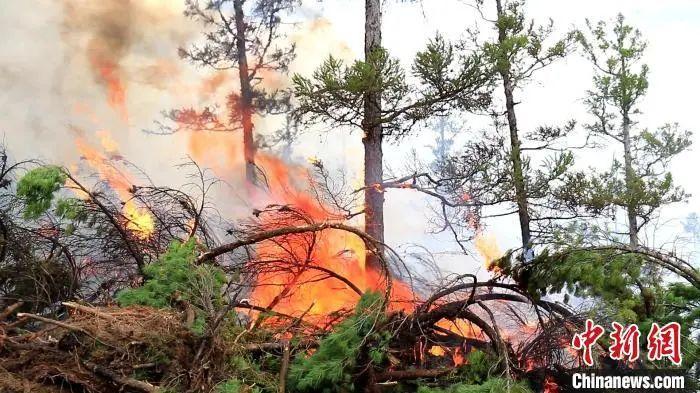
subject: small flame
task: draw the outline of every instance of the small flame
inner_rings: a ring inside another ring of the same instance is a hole
[[[96,131],[96,135],[99,139],[101,145],[105,152],[111,155],[115,155],[118,154],[119,147],[116,141],[114,140],[109,132],[105,130]]]
[[[91,56],[90,62],[99,80],[105,87],[107,91],[107,102],[119,115],[124,122],[128,122],[128,113],[126,107],[126,89],[123,83],[119,66],[106,59],[103,59],[98,56]]]
[[[103,152],[92,146],[83,137],[78,137],[75,142],[76,146],[82,157],[91,167],[97,171],[101,179],[106,181],[124,203],[122,213],[126,220],[125,227],[138,238],[145,239],[149,237],[154,233],[155,229],[154,221],[152,215],[144,208],[138,207],[132,199],[131,189],[133,184],[129,173],[124,173],[116,168],[110,161],[110,160]],[[98,133],[104,151],[111,153],[113,155],[117,153],[118,146],[107,131],[102,131]],[[86,195],[78,190],[76,192],[79,197],[86,197]]]
[[[439,357],[440,357],[444,356],[446,352],[444,348],[440,346],[435,345],[431,347],[429,351],[432,355]]]
[[[122,211],[127,220],[126,228],[136,236],[141,239],[148,239],[154,232],[155,228],[153,218],[149,212],[143,208],[139,208],[131,199],[125,203]]]
[[[490,234],[486,234],[481,231],[478,231],[475,238],[475,247],[483,259],[486,269],[498,272],[500,269],[494,265],[494,261],[498,259],[502,254],[496,238]]]
[[[546,393],[559,393],[560,391],[558,384],[557,384],[552,376],[547,376],[545,379],[543,392]]]
[[[456,347],[452,354],[452,357],[454,365],[455,366],[460,366],[465,364],[466,360],[461,347]]]

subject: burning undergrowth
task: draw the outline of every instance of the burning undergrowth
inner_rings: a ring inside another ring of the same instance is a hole
[[[99,181],[91,188],[66,168],[48,168],[57,187],[50,187],[45,215],[62,205],[71,206],[72,213],[58,216],[50,232],[44,232],[52,241],[67,245],[89,233],[102,233],[103,256],[80,259],[73,279],[76,287],[71,298],[116,299],[128,308],[97,308],[68,304],[43,308],[36,305],[21,308],[37,314],[6,313],[4,344],[6,383],[51,391],[63,388],[86,391],[104,391],[118,387],[131,392],[172,388],[198,392],[235,385],[246,391],[316,391],[321,386],[345,386],[350,389],[407,391],[467,382],[477,385],[499,378],[533,375],[541,382],[556,369],[577,365],[578,353],[570,352],[566,340],[581,320],[563,305],[533,298],[516,284],[498,280],[479,282],[474,275],[446,276],[429,286],[420,285],[420,277],[397,252],[353,226],[346,213],[322,197],[321,180],[307,170],[260,153],[258,159],[262,185],[246,190],[260,202],[250,218],[220,226],[207,209],[207,191],[211,181],[199,167],[192,165],[201,195],[194,197],[183,191],[164,187],[134,185],[136,178],[104,134],[101,148],[77,140],[84,161]],[[23,188],[44,184],[45,173],[30,172],[36,179]],[[70,317],[42,317],[47,311],[70,312]],[[378,255],[379,267],[365,264],[367,254]],[[485,240],[484,257],[491,257],[494,247]],[[221,230],[228,239],[219,240]]]

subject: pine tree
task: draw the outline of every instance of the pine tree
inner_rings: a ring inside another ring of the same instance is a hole
[[[654,131],[637,128],[636,116],[641,113],[639,104],[647,92],[649,67],[641,63],[646,46],[639,31],[626,24],[623,16],[619,14],[610,33],[605,22],[599,22],[594,26],[587,22],[591,34],[579,36],[585,53],[595,68],[594,88],[588,92],[586,103],[595,121],[587,127],[590,133],[622,149],[622,160],[614,158],[609,170],[592,180],[590,184],[591,198],[595,204],[606,204],[614,215],[619,208],[624,211],[627,223],[628,244],[632,249],[640,246],[640,232],[663,206],[685,200],[688,196],[681,188],[676,186],[668,169],[671,160],[691,145],[691,134],[687,131],[680,131],[678,124],[667,124]]]
[[[397,60],[391,57],[386,49],[381,46],[381,2],[377,0],[367,0],[365,6],[365,59],[348,66],[331,56],[316,70],[311,78],[295,75],[293,80],[299,104],[295,114],[306,123],[324,122],[334,125],[349,125],[361,129],[364,148],[364,202],[365,231],[380,242],[384,240],[384,224],[383,211],[384,199],[383,156],[382,145],[389,138],[396,140],[406,136],[417,124],[437,115],[443,115],[454,108],[467,109],[484,108],[488,103],[489,71],[484,65],[481,57],[476,52],[458,56],[453,45],[438,35],[415,58],[411,72],[415,83],[411,83]],[[368,265],[378,267],[374,255],[368,255]]]
[[[555,194],[555,188],[573,164],[573,154],[563,145],[574,128],[574,122],[559,126],[544,125],[525,133],[519,124],[517,106],[522,89],[543,69],[568,55],[574,47],[576,37],[572,31],[557,39],[553,38],[553,23],[539,26],[525,16],[523,1],[501,0],[490,0],[496,19],[488,19],[486,1],[476,1],[476,7],[485,22],[493,26],[494,37],[478,43],[483,49],[485,60],[494,73],[498,87],[494,92],[494,104],[489,110],[494,126],[492,130],[487,130],[481,138],[473,137],[460,151],[447,157],[434,175],[439,180],[432,182],[436,192],[442,195],[442,204],[455,212],[444,212],[445,227],[452,228],[456,238],[460,238],[457,228],[468,231],[478,226],[474,222],[460,228],[459,220],[466,214],[473,221],[478,221],[482,207],[507,206],[506,211],[497,215],[518,215],[521,250],[526,262],[534,258],[534,247],[537,242],[542,243],[553,223],[569,215],[569,210]],[[540,168],[534,168],[533,159],[541,162]],[[474,40],[478,42],[478,35],[473,33]]]
[[[257,114],[269,114],[284,113],[290,109],[289,92],[284,90],[266,91],[261,85],[263,71],[269,71],[286,73],[295,53],[295,45],[284,43],[284,33],[281,28],[282,16],[298,6],[298,0],[258,0],[244,4],[245,0],[208,0],[201,4],[196,0],[186,0],[185,15],[210,29],[204,33],[204,43],[181,49],[179,55],[195,64],[217,70],[238,69],[238,91],[230,93],[226,102],[230,118],[224,119],[211,107],[199,112],[193,109],[172,110],[167,116],[185,129],[199,131],[233,131],[242,130],[243,136],[244,156],[246,164],[246,179],[253,184],[255,180],[255,154],[257,149],[253,116]]]

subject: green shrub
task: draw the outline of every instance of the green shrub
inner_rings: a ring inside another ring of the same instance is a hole
[[[158,261],[144,267],[145,282],[142,287],[123,290],[117,294],[117,301],[122,306],[137,305],[145,305],[158,308],[166,308],[170,306],[173,299],[176,296],[197,306],[201,303],[202,296],[212,296],[211,300],[217,305],[220,301],[220,293],[225,280],[225,275],[221,269],[208,265],[195,265],[196,253],[196,244],[193,239],[185,243],[174,242]]]
[[[469,384],[461,383],[450,386],[444,389],[438,388],[432,388],[424,386],[420,386],[417,391],[417,393],[532,393],[532,391],[525,382],[502,378],[491,378],[480,384]]]
[[[54,195],[66,181],[66,175],[62,168],[55,166],[43,166],[34,169],[26,173],[20,180],[17,187],[17,195],[25,200],[25,207],[24,216],[28,219],[36,219],[47,210],[50,208]]]
[[[390,338],[373,330],[380,323],[384,315],[381,305],[382,297],[380,293],[368,292],[361,297],[353,315],[337,325],[330,334],[320,341],[317,351],[309,357],[299,357],[293,362],[289,373],[290,387],[299,392],[338,392],[353,388],[352,376],[361,350],[364,344],[369,346],[368,354],[371,362],[376,363],[382,361],[385,346]]]
[[[236,378],[232,378],[221,383],[216,386],[213,393],[257,393],[261,391],[256,387],[252,387],[248,386]]]
[[[480,350],[476,350],[469,353],[467,357],[467,364],[461,367],[459,373],[459,379],[462,383],[475,384],[479,384],[488,380],[492,372],[498,367],[499,363],[498,359],[493,355],[488,354]]]

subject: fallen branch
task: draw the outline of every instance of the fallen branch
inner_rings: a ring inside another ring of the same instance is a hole
[[[62,302],[62,305],[69,308],[98,316],[115,322],[116,318],[114,316],[104,313],[103,313],[92,307],[85,306],[77,303],[71,302]]]
[[[122,387],[126,387],[135,390],[148,393],[153,393],[158,392],[161,390],[149,383],[126,377],[124,377],[102,366],[86,361],[80,361],[81,365],[101,377],[109,380]]]
[[[91,333],[82,328],[70,325],[63,322],[58,321],[43,317],[34,314],[26,313],[17,313],[18,318],[27,318],[36,320],[41,322],[58,326],[66,329],[71,331],[78,332],[82,333],[96,340],[98,339],[91,334]]]
[[[16,310],[24,304],[24,302],[20,300],[9,306],[5,308],[1,314],[0,312],[0,321],[3,321],[8,317]]]

